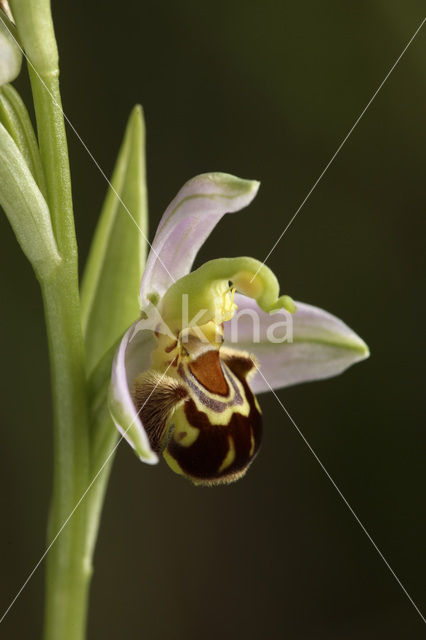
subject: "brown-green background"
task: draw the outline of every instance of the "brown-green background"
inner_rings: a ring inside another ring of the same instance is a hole
[[[260,195],[246,212],[225,218],[202,251],[199,260],[230,254],[264,257],[423,18],[423,1],[246,1],[78,2],[53,2],[62,63],[64,110],[106,173],[110,174],[129,110],[136,101],[144,104],[147,126],[147,151],[151,238],[162,211],[186,179],[213,169],[262,180]],[[140,464],[127,445],[120,446],[107,499],[95,561],[89,628],[89,639],[199,640],[272,638],[346,640],[426,638],[424,624],[272,395],[261,397],[265,426],[264,448],[246,478],[233,486],[209,490],[196,488],[172,473],[164,463],[154,468]],[[279,396],[418,605],[426,610],[424,463],[424,291],[422,287],[426,196],[425,172],[426,28],[420,33],[269,260],[285,291],[298,299],[322,306],[346,320],[371,346],[372,357],[338,378],[279,391]],[[38,286],[3,215],[0,220],[1,431],[0,504],[1,610],[7,606],[45,548],[45,523],[51,480],[51,432],[46,341]],[[107,184],[72,132],[69,136],[78,238],[83,265]],[[38,638],[42,624],[43,565],[27,586],[0,628],[0,638]],[[24,77],[17,85],[28,95]]]

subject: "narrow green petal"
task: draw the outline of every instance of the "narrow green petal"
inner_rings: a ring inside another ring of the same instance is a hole
[[[223,303],[223,296],[229,288],[229,280],[236,290],[255,300],[261,309],[268,313],[283,308],[292,313],[297,309],[293,301],[288,295],[279,296],[279,283],[273,272],[265,265],[253,258],[247,257],[236,257],[234,258],[220,258],[206,262],[196,270],[179,279],[168,289],[161,302],[160,312],[165,323],[173,330],[182,330],[187,319],[200,326],[205,324],[214,319],[219,323],[229,318],[221,318]]]
[[[23,156],[10,135],[0,122],[0,203],[6,214],[22,249],[40,278],[44,278],[60,263],[60,259],[53,233],[49,210],[45,200],[31,173]]]
[[[25,106],[17,91],[10,85],[4,85],[0,90],[0,121],[12,137],[23,156],[35,180],[44,196],[46,195],[46,191],[45,180],[38,145],[29,115]]]
[[[136,105],[130,116],[122,145],[120,149],[113,174],[92,244],[82,283],[82,318],[87,350],[87,364],[89,372],[94,368],[105,353],[117,341],[132,322],[138,317],[139,311],[138,295],[146,254],[147,220],[147,199],[144,156],[145,134],[142,109]]]

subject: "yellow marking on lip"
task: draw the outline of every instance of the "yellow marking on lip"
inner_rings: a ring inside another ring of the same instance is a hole
[[[229,446],[228,451],[223,461],[218,470],[219,474],[220,473],[230,466],[234,461],[235,459],[235,447],[233,439],[231,436],[228,436],[228,442]]]
[[[251,445],[249,453],[249,456],[252,457],[254,453],[255,447],[255,440],[253,430],[251,427],[250,435],[250,439]]]
[[[176,473],[180,475],[184,476],[186,475],[185,473],[175,459],[168,453],[167,449],[163,451],[163,456],[170,468]]]
[[[218,412],[210,409],[201,401],[196,392],[189,389],[189,394],[194,402],[198,411],[203,412],[207,414],[212,425],[228,426],[233,414],[237,413],[245,417],[249,416],[250,410],[250,405],[247,399],[243,385],[236,375],[229,370],[229,373],[238,389],[240,395],[242,399],[242,404],[234,404],[235,392],[230,383],[229,386],[229,396],[225,398],[222,396],[211,393],[197,382],[197,388],[205,395],[215,401],[224,402],[228,405],[223,411]],[[185,374],[189,377],[190,370],[185,365]]]
[[[177,408],[174,414],[173,421],[174,425],[173,438],[178,445],[185,447],[189,447],[196,441],[200,433],[200,429],[191,425],[186,417],[184,407],[182,406]]]
[[[260,415],[261,414],[262,414],[261,408],[258,401],[256,396],[254,394],[254,397],[255,405]]]

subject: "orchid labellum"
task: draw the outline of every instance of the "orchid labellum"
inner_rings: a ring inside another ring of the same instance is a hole
[[[154,239],[141,283],[141,317],[128,329],[119,346],[114,360],[110,393],[110,411],[117,427],[144,462],[156,463],[161,453],[174,471],[189,478],[196,484],[212,485],[231,482],[243,476],[258,452],[262,436],[261,411],[255,394],[305,381],[337,375],[354,363],[368,356],[367,345],[340,320],[321,309],[302,303],[295,304],[289,296],[280,295],[278,281],[268,267],[253,258],[243,257],[215,259],[190,272],[197,252],[223,214],[235,212],[247,206],[256,195],[259,183],[219,173],[199,175],[186,183],[164,213]]]

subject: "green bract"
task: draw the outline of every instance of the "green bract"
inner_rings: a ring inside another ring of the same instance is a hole
[[[0,121],[12,137],[23,156],[36,182],[44,196],[46,195],[46,188],[44,174],[37,141],[28,112],[21,98],[17,92],[12,86],[7,84],[0,89]]]
[[[82,283],[82,319],[87,351],[87,367],[90,372],[103,355],[120,337],[139,314],[138,293],[145,261],[147,230],[147,199],[144,156],[145,134],[142,109],[136,105],[129,119],[124,138],[118,157],[91,248]]]
[[[60,258],[52,229],[49,210],[45,200],[23,156],[10,135],[0,123],[0,203],[6,214],[23,251],[31,263],[35,271],[39,277],[48,277],[49,273],[60,263]]]

